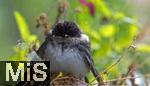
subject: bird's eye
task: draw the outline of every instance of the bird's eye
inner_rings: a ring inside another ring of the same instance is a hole
[[[65,37],[68,37],[67,33],[66,35],[65,33]]]

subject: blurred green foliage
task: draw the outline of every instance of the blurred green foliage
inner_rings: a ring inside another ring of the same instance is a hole
[[[108,73],[103,77],[106,79],[116,78],[120,76],[122,73],[126,73],[128,69],[128,66],[132,63],[141,64],[145,67],[138,68],[144,73],[150,71],[149,69],[144,69],[149,67],[148,62],[149,58],[147,58],[150,52],[150,46],[145,44],[139,45],[138,45],[136,49],[127,50],[127,48],[134,42],[133,38],[134,39],[138,32],[138,28],[137,19],[135,16],[132,16],[132,13],[128,13],[131,11],[125,7],[129,6],[125,4],[125,0],[116,0],[115,2],[112,0],[87,0],[87,2],[91,2],[94,6],[95,11],[94,16],[90,15],[89,8],[85,6],[82,5],[79,1],[80,0],[68,0],[69,5],[63,17],[64,20],[69,20],[74,21],[79,25],[83,32],[87,34],[89,37],[91,41],[91,50],[93,58],[95,62],[96,68],[97,68],[99,72],[101,72],[110,65],[114,63],[118,58],[119,56],[123,55],[122,59],[118,64],[108,71]],[[19,32],[21,41],[23,41],[23,43],[18,43],[18,45],[14,47],[13,45],[14,51],[15,51],[12,56],[11,54],[9,60],[26,60],[25,57],[29,50],[31,44],[35,41],[43,41],[43,37],[41,31],[39,30],[35,30],[35,17],[41,13],[44,12],[48,13],[49,18],[51,26],[55,20],[57,13],[57,1],[53,0],[37,1],[38,0],[26,1],[14,0],[16,1],[10,3],[13,5],[13,9],[12,14],[15,20],[18,29],[14,30]],[[122,9],[125,8],[127,9]],[[35,34],[37,35],[32,35]],[[144,60],[147,59],[146,61]]]

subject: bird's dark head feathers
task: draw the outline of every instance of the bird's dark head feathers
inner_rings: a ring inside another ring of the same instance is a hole
[[[81,32],[79,28],[74,22],[70,21],[65,21],[62,23],[58,23],[53,26],[52,31],[52,35],[56,36],[67,37],[81,37]]]

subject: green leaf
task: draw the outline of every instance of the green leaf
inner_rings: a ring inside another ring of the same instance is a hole
[[[138,44],[136,50],[140,52],[149,53],[150,53],[150,45],[143,44],[139,44],[139,46]]]
[[[100,30],[100,34],[104,37],[109,38],[113,37],[116,32],[115,26],[112,24],[107,24],[109,25],[104,25],[98,30]]]
[[[37,39],[35,35],[31,35],[29,31],[28,26],[24,18],[21,14],[22,13],[17,12],[19,11],[14,11],[14,17],[15,15],[16,22],[18,26],[18,28],[20,32],[21,37],[23,40],[28,42],[29,43],[30,43],[36,40]]]
[[[98,10],[105,16],[109,18],[111,17],[111,12],[110,11],[104,2],[104,0],[93,0],[94,4],[95,2],[96,7],[98,7]]]

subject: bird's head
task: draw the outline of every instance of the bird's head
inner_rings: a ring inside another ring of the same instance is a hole
[[[84,41],[90,42],[89,41],[89,37],[85,34],[82,33],[80,29],[74,22],[70,21],[63,21],[65,22],[58,23],[53,26],[52,29],[51,33],[52,35],[57,37],[57,36],[65,38],[69,37],[74,38],[78,38]]]
[[[55,24],[52,29],[52,35],[54,36],[67,37],[81,37],[81,33],[82,34],[79,28],[74,22],[68,21],[63,21],[65,22]]]

